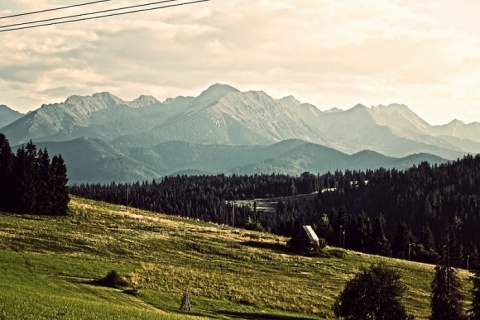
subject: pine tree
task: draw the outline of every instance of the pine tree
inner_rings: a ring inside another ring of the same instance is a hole
[[[37,180],[38,182],[37,173],[37,154],[35,145],[30,141],[25,148],[24,145],[18,149],[14,162],[14,178],[15,180],[14,189],[16,193],[15,200],[17,204],[15,210],[20,213],[25,213],[32,214],[36,213],[37,207]]]
[[[432,249],[434,249],[435,243],[432,231],[428,225],[425,225],[422,230],[422,233],[420,241],[423,245],[426,250],[429,251]]]
[[[53,187],[50,161],[48,151],[40,149],[38,153],[38,175],[39,179],[38,184],[37,200],[38,206],[38,213],[43,214],[51,214],[53,210]]]
[[[14,156],[11,150],[8,139],[7,140],[6,136],[0,133],[0,210],[4,210],[9,211],[13,210],[15,205],[14,199],[13,188],[13,177],[14,161],[13,163]]]
[[[473,298],[472,304],[472,308],[468,310],[469,315],[469,319],[474,320],[480,320],[480,270],[477,270],[474,275],[470,278],[473,284],[472,294]]]
[[[51,174],[53,189],[53,194],[54,194],[52,203],[53,207],[52,214],[57,215],[67,215],[68,204],[70,200],[68,193],[67,182],[68,182],[67,173],[67,169],[65,165],[64,161],[61,155],[52,157],[51,170]]]
[[[366,214],[363,210],[361,214],[357,216],[356,221],[356,229],[355,231],[357,236],[356,240],[357,244],[357,249],[362,252],[366,252],[368,245],[372,235],[372,225],[370,219],[367,214]]]
[[[373,254],[388,255],[390,251],[390,244],[387,239],[385,233],[383,225],[383,217],[379,216],[375,218],[372,228],[371,251]]]
[[[407,253],[411,244],[413,237],[411,232],[405,222],[401,221],[397,226],[397,230],[395,236],[393,248],[394,253],[394,257],[401,258],[403,255],[403,258],[409,258]]]
[[[444,243],[440,251],[440,257],[439,262],[435,268],[435,274],[431,285],[432,289],[431,296],[431,312],[430,320],[442,320],[446,319],[453,320],[464,320],[465,318],[463,311],[463,302],[464,298],[461,289],[461,284],[456,271],[450,264],[450,252],[451,248],[450,235],[450,228],[447,226]]]

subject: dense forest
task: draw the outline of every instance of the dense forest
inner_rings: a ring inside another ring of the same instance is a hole
[[[25,146],[21,146],[17,151],[15,155],[12,151],[8,140],[4,135],[0,133],[0,211],[7,211],[28,214],[63,215],[67,214],[67,209],[69,198],[67,186],[67,169],[64,161],[61,155],[55,155],[51,161],[47,150],[37,150],[35,145],[31,141]]]
[[[448,164],[434,165],[423,163],[404,171],[382,169],[363,171],[346,171],[314,175],[307,172],[297,177],[279,174],[192,176],[183,175],[164,177],[161,181],[121,184],[112,183],[108,185],[91,184],[71,186],[69,192],[83,197],[132,206],[144,209],[250,229],[265,230],[291,237],[303,224],[311,224],[319,236],[325,238],[328,244],[365,252],[434,263],[438,256],[440,241],[447,227],[452,230],[449,241],[453,243],[452,262],[458,266],[474,268],[479,262],[478,254],[480,218],[480,156],[468,156]],[[317,192],[307,205],[303,202],[278,200],[275,214],[258,211],[254,199],[284,197],[300,194],[309,194]],[[251,200],[250,204],[236,205],[235,200]]]

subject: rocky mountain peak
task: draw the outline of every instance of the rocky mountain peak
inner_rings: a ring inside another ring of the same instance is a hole
[[[229,85],[221,84],[218,83],[211,86],[200,94],[200,95],[196,100],[204,102],[211,102],[209,103],[217,102],[228,94],[232,92],[240,92],[239,90]]]
[[[158,104],[162,103],[154,97],[150,95],[141,95],[141,96],[131,102],[130,106],[134,108],[145,107],[157,104]]]

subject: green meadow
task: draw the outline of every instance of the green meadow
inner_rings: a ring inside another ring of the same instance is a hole
[[[430,311],[430,283],[433,277],[433,266],[429,265],[369,255],[328,247],[318,258],[294,255],[285,250],[287,238],[270,234],[243,230],[148,212],[126,207],[72,197],[69,207],[70,213],[65,217],[51,217],[0,213],[0,319],[249,319],[325,319],[334,318],[331,306],[347,281],[363,266],[382,261],[400,271],[407,290],[403,300],[409,313],[414,314],[417,319],[427,319]],[[102,278],[112,269],[120,274],[129,284],[124,288],[111,288],[95,285],[93,281]],[[180,302],[184,292],[189,294],[192,309],[188,312],[180,311]],[[464,284],[464,290],[469,301],[470,284],[468,271],[460,270],[459,274]]]

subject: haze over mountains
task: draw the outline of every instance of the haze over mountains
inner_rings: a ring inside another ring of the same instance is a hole
[[[465,124],[456,120],[441,126],[431,126],[404,105],[395,104],[368,108],[359,104],[346,111],[336,109],[322,111],[310,104],[301,103],[291,96],[276,100],[262,91],[242,92],[228,85],[214,84],[197,97],[175,97],[162,102],[150,96],[142,96],[132,101],[125,101],[108,93],[100,93],[89,96],[71,96],[65,102],[46,105],[25,115],[0,105],[0,131],[6,135],[12,145],[19,145],[32,139],[40,147],[47,147],[51,154],[62,153],[68,163],[70,182],[101,182],[146,180],[177,172],[216,173],[267,173],[271,172],[297,174],[307,171],[316,173],[335,170],[376,168],[381,166],[405,168],[424,160],[439,162],[460,157],[467,153],[480,153],[480,123]]]

